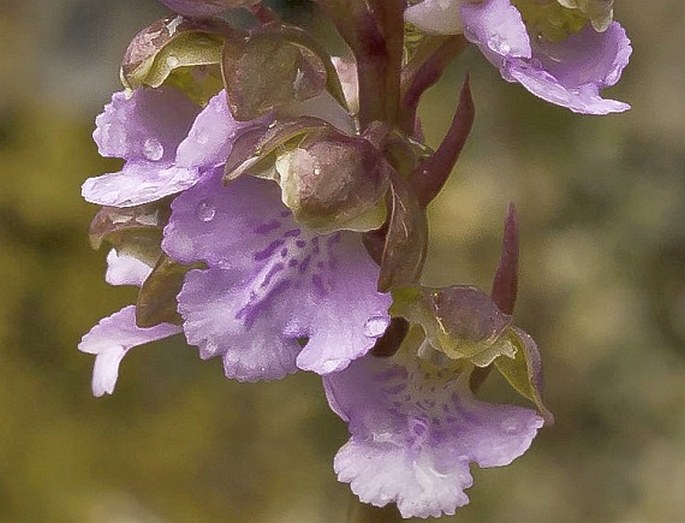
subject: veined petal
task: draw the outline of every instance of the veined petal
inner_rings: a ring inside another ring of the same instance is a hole
[[[366,357],[354,362],[346,370],[323,377],[329,405],[349,424],[350,440],[341,449],[335,459],[335,467],[339,480],[348,483],[363,502],[381,506],[395,501],[403,517],[436,517],[452,513],[469,501],[463,490],[473,484],[468,465],[476,462],[481,468],[507,465],[527,450],[543,421],[535,412],[520,407],[490,404],[475,399],[468,387],[468,373],[457,374],[454,369],[436,367],[405,350],[401,350],[393,358]]]
[[[177,326],[168,324],[161,324],[151,328],[140,328],[136,326],[135,317],[135,306],[131,305],[108,317],[103,319],[84,336],[79,344],[78,349],[83,352],[96,355],[93,373],[92,384],[93,395],[100,397],[106,393],[112,394],[118,378],[119,366],[122,359],[131,348],[168,337],[181,332],[181,328]]]
[[[157,89],[139,88],[129,93],[123,91],[114,93],[111,102],[105,106],[104,111],[96,119],[96,127],[93,137],[102,156],[123,158],[127,160],[140,160],[168,162],[174,159],[177,147],[187,134],[194,119],[201,109],[179,91],[170,87],[161,87]]]
[[[108,284],[115,286],[126,285],[141,286],[152,270],[152,268],[142,261],[134,257],[117,253],[116,249],[111,249],[107,257],[107,267],[105,279]]]
[[[623,102],[602,98],[600,92],[603,88],[615,85],[619,80],[632,52],[631,45],[625,30],[615,21],[602,33],[597,32],[590,26],[560,42],[545,42],[536,44],[533,61],[513,60],[505,64],[504,76],[519,82],[535,95],[552,103],[566,107],[575,112],[586,114],[604,114],[627,111],[631,106]]]
[[[364,249],[360,235],[348,232],[319,236],[300,228],[280,199],[278,186],[273,182],[245,176],[224,187],[221,182],[222,169],[217,169],[212,176],[178,197],[172,204],[172,214],[164,233],[163,250],[180,263],[203,261],[215,270],[190,272],[179,298],[179,311],[184,318],[186,334],[190,343],[211,347],[206,353],[221,354],[225,363],[249,356],[251,348],[268,333],[271,347],[277,354],[297,354],[299,347],[296,340],[309,339],[296,360],[297,367],[323,374],[341,369],[370,350],[389,324],[390,296],[376,292],[378,269]],[[268,379],[284,371],[279,362],[279,371],[258,367],[254,374],[235,376],[245,380]],[[221,321],[203,325],[202,314],[205,309],[215,311]],[[247,368],[249,362],[236,362],[236,367]],[[212,288],[217,292],[201,291],[203,286]]]
[[[121,171],[87,179],[82,186],[82,196],[87,202],[110,207],[132,207],[159,200],[165,197],[185,190],[193,186],[201,176],[197,168],[184,168],[158,162],[127,162]]]

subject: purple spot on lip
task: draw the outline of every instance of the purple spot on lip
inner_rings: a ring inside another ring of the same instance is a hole
[[[288,266],[292,268],[296,267],[298,265],[298,261],[296,259],[292,259],[288,262]]]
[[[299,248],[304,248],[307,244],[307,242],[303,240],[297,240],[296,242],[296,246]]]
[[[299,229],[290,229],[283,234],[284,237],[296,237],[301,235],[301,230]]]
[[[320,268],[324,268],[325,265],[323,261],[318,261],[317,263],[317,267]]]
[[[286,218],[284,217],[288,217],[292,214],[291,213],[289,210],[285,210],[280,213],[280,214],[281,217]]]
[[[279,228],[280,226],[280,222],[274,219],[272,221],[262,224],[253,231],[258,234],[265,234]]]
[[[281,257],[286,257],[288,253],[288,249],[287,248],[283,248],[280,253]]]
[[[265,278],[260,287],[263,288],[268,286],[274,276],[285,269],[285,264],[280,262],[275,264],[267,274]]]
[[[384,393],[389,394],[397,394],[401,392],[406,389],[407,385],[405,382],[401,382],[391,387],[381,389]]]
[[[254,261],[261,261],[270,257],[273,256],[277,249],[283,245],[286,241],[279,239],[271,242],[266,248],[261,251],[257,252],[254,256]]]
[[[299,273],[302,274],[306,271],[311,261],[311,256],[308,256],[302,260],[299,270]]]
[[[314,237],[313,239],[312,237],[311,243],[313,247],[313,253],[315,254],[319,254],[320,250],[319,245],[319,239],[318,237]]]

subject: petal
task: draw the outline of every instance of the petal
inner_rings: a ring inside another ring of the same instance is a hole
[[[533,61],[514,60],[505,65],[504,75],[520,83],[535,95],[549,102],[566,107],[575,112],[586,114],[604,114],[627,111],[630,107],[627,103],[603,98],[599,95],[602,88],[615,85],[619,80],[632,52],[631,44],[623,28],[617,23],[612,23],[604,33],[598,33],[590,26],[560,42],[547,42],[536,46]]]
[[[335,467],[339,480],[351,484],[352,490],[365,502],[380,506],[394,501],[404,517],[437,517],[443,514],[453,514],[456,508],[469,502],[463,491],[472,484],[468,463],[477,463],[481,468],[507,465],[527,450],[543,421],[534,411],[518,407],[490,404],[476,400],[468,388],[468,374],[462,373],[457,380],[452,369],[440,369],[402,350],[392,358],[366,357],[353,363],[344,371],[326,376],[324,384],[329,404],[343,419],[348,421],[351,438],[336,456]]]
[[[482,3],[475,3],[465,2],[461,7],[461,14],[464,26],[464,36],[470,41],[478,46],[488,59],[497,66],[504,57],[520,57],[529,58],[532,53],[529,35],[519,11],[511,4],[510,0],[487,0]]]
[[[200,172],[193,168],[183,168],[157,162],[128,162],[121,171],[87,179],[82,186],[82,196],[88,202],[100,205],[114,207],[132,207],[159,200],[165,197],[185,190],[193,186],[200,177]]]
[[[108,317],[103,319],[84,336],[79,344],[78,349],[83,352],[96,355],[92,381],[92,389],[95,396],[99,397],[106,393],[111,394],[114,390],[118,375],[119,366],[123,357],[131,348],[168,337],[182,331],[180,327],[169,324],[161,324],[151,328],[140,328],[135,325],[135,306],[131,305]]]
[[[457,0],[423,0],[425,1],[409,7],[405,11],[405,18],[406,22],[413,24],[419,29],[430,34],[459,34],[463,31],[460,10],[460,6],[461,2]]]
[[[111,249],[107,257],[107,267],[105,279],[108,284],[115,286],[126,285],[141,286],[152,270],[152,268],[145,263],[134,257],[117,253],[116,249]]]
[[[113,94],[111,102],[105,106],[104,111],[96,119],[96,129],[92,135],[102,156],[117,157],[129,160],[133,159],[168,162],[173,159],[178,145],[187,134],[193,121],[200,109],[179,91],[169,87],[162,87],[157,89],[139,88],[130,93],[122,91]]]
[[[263,316],[256,319],[249,329],[245,328],[244,323],[236,317],[242,296],[236,281],[240,276],[237,272],[220,269],[192,270],[186,277],[184,286],[179,296],[179,311],[184,319],[184,329],[188,343],[200,347],[200,357],[207,359],[216,356],[222,356],[226,377],[240,381],[254,381],[279,379],[296,371],[295,360],[300,347],[296,339],[286,338],[267,317],[270,311],[266,308]]]
[[[253,127],[254,125],[268,123],[268,118],[262,118],[252,122],[238,122],[234,119],[228,106],[226,92],[222,91],[212,98],[195,120],[187,136],[178,147],[176,165],[184,167],[197,167],[206,168],[215,167],[225,163],[237,134],[240,130]]]
[[[368,256],[358,234],[346,233],[318,236],[299,227],[281,201],[278,187],[274,182],[248,177],[240,178],[226,187],[221,184],[221,169],[212,176],[178,197],[172,204],[172,214],[165,230],[162,246],[169,256],[182,263],[203,261],[213,268],[225,270],[224,274],[213,272],[204,277],[218,277],[222,316],[224,324],[202,333],[202,325],[193,321],[196,313],[201,316],[203,308],[214,307],[213,299],[196,290],[201,287],[198,273],[189,274],[179,298],[179,310],[186,321],[186,331],[191,343],[207,338],[226,359],[235,357],[228,353],[239,354],[264,335],[259,331],[269,332],[276,352],[298,350],[296,340],[305,338],[309,340],[297,359],[297,367],[322,373],[339,370],[370,350],[389,322],[390,296],[376,292],[378,268]],[[265,369],[264,379],[274,374]],[[259,375],[241,379],[263,379]]]

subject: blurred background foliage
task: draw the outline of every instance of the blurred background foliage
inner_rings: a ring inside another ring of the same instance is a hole
[[[204,363],[178,341],[163,342],[132,352],[126,360],[115,396],[96,400],[90,394],[91,357],[75,351],[80,336],[99,320],[135,298],[131,289],[108,288],[103,281],[105,252],[91,252],[85,232],[95,209],[80,200],[79,187],[84,178],[116,167],[118,162],[101,160],[90,137],[95,116],[118,85],[117,64],[131,36],[164,13],[154,0],[0,0],[0,341],[0,522],[343,522],[348,488],[335,482],[331,459],[346,437],[345,427],[327,410],[317,377],[302,374],[277,383],[244,386],[224,379],[219,362]],[[428,96],[422,109],[429,142],[435,146],[446,128],[466,69],[471,72],[478,113],[475,130],[451,181],[431,209],[432,237],[425,279],[428,284],[471,283],[487,288],[498,255],[501,221],[510,198],[517,202],[522,221],[522,268],[518,323],[535,336],[545,355],[548,403],[557,416],[557,425],[543,431],[527,456],[501,471],[474,471],[476,485],[470,492],[471,504],[450,520],[466,523],[676,523],[685,512],[685,279],[685,185],[685,70],[681,65],[685,7],[680,0],[616,2],[617,17],[628,27],[636,51],[622,83],[609,94],[634,104],[631,113],[603,118],[580,117],[538,101],[519,87],[504,83],[478,53],[471,49]],[[311,15],[291,2],[288,15],[313,25]],[[514,401],[495,381],[483,393]]]

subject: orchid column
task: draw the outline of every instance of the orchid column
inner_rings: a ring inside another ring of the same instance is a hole
[[[627,104],[602,98],[600,90],[617,83],[631,53],[630,45],[607,0],[426,0],[407,6],[399,0],[318,0],[321,14],[330,18],[349,48],[349,56],[334,57],[305,30],[282,22],[277,13],[257,0],[162,0],[174,13],[142,30],[129,45],[121,67],[122,91],[115,93],[96,122],[94,138],[102,155],[123,158],[122,170],[85,180],[82,196],[100,208],[90,227],[92,246],[109,245],[107,283],[140,287],[137,302],[104,319],[83,337],[79,350],[96,355],[92,383],[95,396],[114,392],[121,361],[128,351],[153,340],[182,335],[203,359],[221,358],[226,377],[245,382],[279,379],[300,370],[319,374],[330,407],[348,426],[350,437],[334,458],[334,471],[355,495],[349,521],[385,521],[452,514],[469,501],[464,491],[473,484],[469,466],[502,467],[526,452],[540,428],[554,419],[542,402],[542,365],[536,343],[512,322],[518,282],[518,220],[513,203],[506,213],[501,259],[489,294],[467,284],[437,289],[420,284],[428,237],[427,207],[439,193],[455,165],[475,118],[468,78],[455,102],[454,118],[443,141],[434,150],[424,143],[417,109],[423,94],[471,42],[477,46],[508,82],[518,82],[538,97],[584,114],[603,114],[627,110]],[[474,396],[491,371],[499,372],[535,409],[485,403]],[[251,14],[251,25],[234,25],[232,14],[239,9]]]

